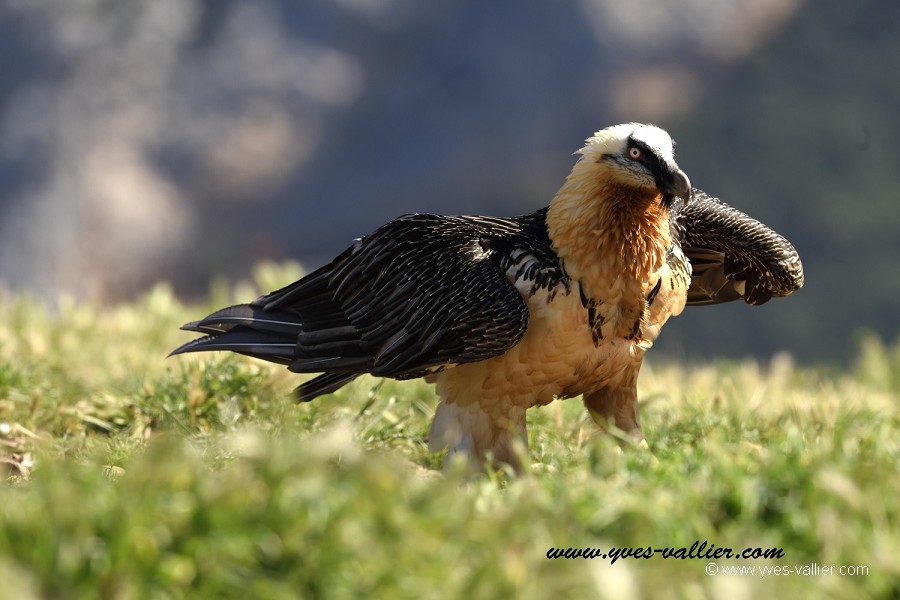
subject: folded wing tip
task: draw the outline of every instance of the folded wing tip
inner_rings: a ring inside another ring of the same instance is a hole
[[[204,336],[204,337],[188,341],[171,351],[165,358],[169,358],[176,355],[198,351],[204,349],[199,347],[202,342],[209,339],[212,336]]]
[[[200,331],[199,326],[202,321],[191,321],[181,326],[179,330],[190,331]]]

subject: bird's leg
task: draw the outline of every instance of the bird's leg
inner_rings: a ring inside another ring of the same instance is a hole
[[[613,389],[605,388],[583,395],[584,404],[592,418],[604,431],[609,432],[609,427],[613,426],[625,433],[641,446],[648,447],[641,429],[638,411],[637,394],[635,386],[630,386]]]
[[[462,456],[472,462],[479,469],[489,462],[510,465],[518,472],[522,471],[520,455],[523,451],[527,451],[527,439],[525,421],[525,409],[518,407],[511,407],[501,415],[487,411],[476,402],[463,406],[442,401],[438,406],[429,432],[429,449],[432,453],[447,450],[445,465],[449,465],[454,456]]]

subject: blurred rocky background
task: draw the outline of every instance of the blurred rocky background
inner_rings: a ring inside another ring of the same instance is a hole
[[[695,184],[762,220],[794,241],[805,263],[807,286],[794,296],[757,308],[735,305],[690,309],[668,325],[654,357],[765,356],[784,350],[804,361],[845,361],[855,353],[857,335],[868,328],[890,342],[898,336],[897,295],[900,285],[900,3],[889,0],[803,2],[799,0],[560,1],[370,0],[1,0],[0,5],[0,287],[53,301],[62,293],[105,302],[132,298],[160,280],[169,280],[185,299],[204,296],[214,275],[240,279],[261,259],[296,259],[312,269],[379,224],[404,212],[519,214],[546,204],[564,179],[584,138],[601,126],[629,120],[652,121],[670,130],[679,142],[679,161]]]

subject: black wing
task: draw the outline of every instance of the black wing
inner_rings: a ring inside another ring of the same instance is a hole
[[[541,235],[542,212],[515,219],[500,219],[480,217],[448,217],[422,214],[402,216],[358,241],[329,264],[290,285],[247,304],[229,307],[183,328],[208,334],[177,349],[172,354],[209,350],[229,350],[287,365],[292,371],[306,373],[325,372],[297,389],[302,401],[333,391],[363,372],[406,380],[453,365],[483,360],[504,353],[523,337],[529,320],[526,302],[505,275],[509,246],[523,243],[540,246],[532,254],[551,253],[545,225]]]
[[[771,298],[789,295],[803,285],[804,278],[802,265],[798,253],[789,241],[765,225],[736,209],[698,189],[694,189],[691,203],[680,209],[676,222],[676,236],[692,266],[692,274],[687,303],[697,305],[727,302],[741,298],[753,305],[762,304]]]

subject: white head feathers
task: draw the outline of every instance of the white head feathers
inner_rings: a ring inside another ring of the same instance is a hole
[[[652,125],[637,123],[626,123],[608,127],[598,131],[592,136],[586,140],[586,145],[577,152],[588,158],[598,159],[605,154],[619,154],[624,151],[627,143],[631,140],[642,143],[654,151],[663,159],[674,162],[675,145],[671,137],[665,130]]]

